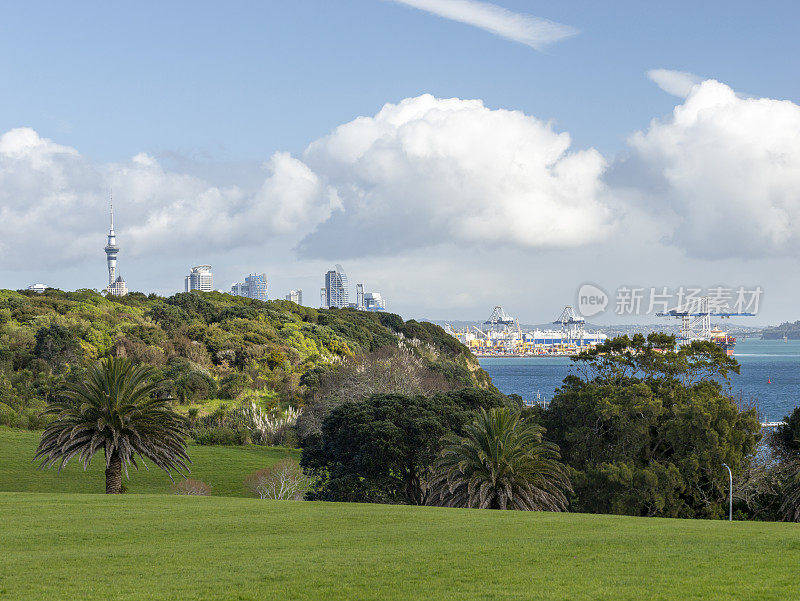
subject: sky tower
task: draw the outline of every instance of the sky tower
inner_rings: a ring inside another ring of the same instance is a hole
[[[116,243],[114,227],[113,204],[113,197],[110,202],[110,227],[107,244],[104,249],[107,256],[108,271],[109,279],[109,287],[114,284],[116,277],[116,265],[119,248]]]
[[[113,203],[113,196],[110,201],[110,227],[107,244],[104,249],[107,257],[109,283],[106,290],[109,294],[117,296],[123,296],[127,294],[127,287],[122,277],[116,275],[116,266],[119,247],[116,243],[114,226]]]

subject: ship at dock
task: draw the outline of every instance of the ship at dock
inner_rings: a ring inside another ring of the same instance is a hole
[[[469,348],[477,357],[521,357],[544,356],[572,356],[606,341],[607,337],[603,332],[586,331],[584,319],[577,314],[571,306],[566,306],[554,324],[561,327],[549,329],[536,329],[523,331],[518,320],[505,313],[501,306],[496,306],[489,318],[480,327],[473,326],[457,332],[447,325],[446,330]]]
[[[710,341],[716,344],[725,351],[726,355],[731,356],[733,355],[736,342],[736,338],[733,336],[717,328],[710,330]]]
[[[663,317],[673,317],[681,319],[681,328],[678,340],[679,345],[689,344],[695,340],[715,342],[729,357],[734,354],[736,338],[718,327],[712,327],[711,318],[716,317],[726,319],[736,316],[753,316],[753,313],[731,311],[728,307],[713,307],[709,297],[703,297],[692,300],[692,302],[657,314]]]

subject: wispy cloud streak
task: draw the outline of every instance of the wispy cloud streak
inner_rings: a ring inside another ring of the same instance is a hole
[[[570,26],[525,14],[517,13],[491,3],[477,0],[389,0],[428,12],[436,15],[480,28],[500,36],[529,46],[538,50],[542,49],[547,45],[578,34],[578,30]]]
[[[692,73],[674,70],[662,69],[654,69],[647,72],[648,78],[659,86],[661,89],[669,94],[682,98],[687,98],[695,87],[704,81],[702,78]]]

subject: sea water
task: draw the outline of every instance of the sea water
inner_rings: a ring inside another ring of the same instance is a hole
[[[757,407],[762,421],[780,421],[800,404],[800,340],[783,341],[779,340],[739,339],[736,344],[734,357],[740,363],[740,374],[731,374],[731,384],[734,396]],[[493,357],[480,359],[481,366],[488,372],[497,388],[507,394],[517,393],[527,400],[541,399],[550,400],[566,375],[575,371],[575,363],[566,357],[536,357],[510,358]]]

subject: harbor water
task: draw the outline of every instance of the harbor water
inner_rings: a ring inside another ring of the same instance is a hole
[[[756,405],[763,421],[780,421],[800,404],[800,340],[785,341],[779,340],[740,339],[736,345],[734,356],[741,365],[740,375],[732,374],[731,381],[734,396]],[[488,372],[497,388],[506,394],[519,394],[526,400],[550,400],[564,378],[573,368],[574,363],[567,357],[493,357],[480,359],[481,366]]]

